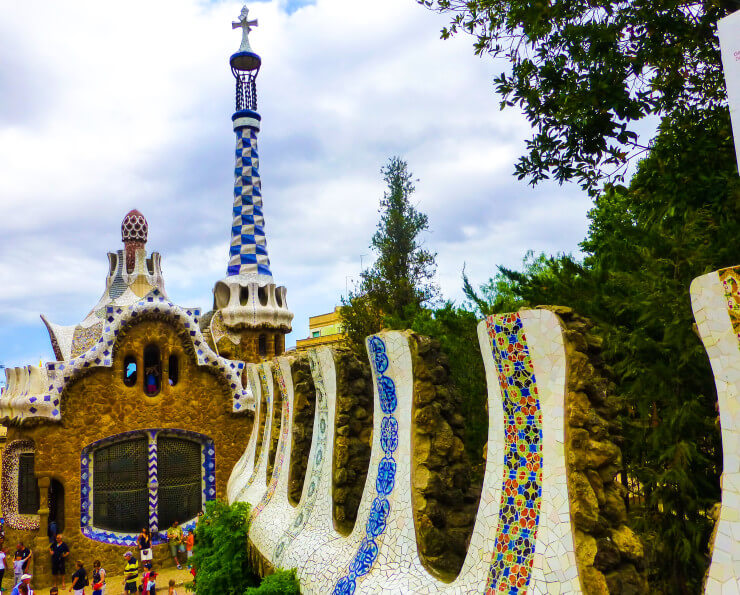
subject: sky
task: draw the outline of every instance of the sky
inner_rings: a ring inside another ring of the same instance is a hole
[[[167,295],[177,304],[211,309],[213,283],[225,277],[230,237],[234,157],[234,82],[227,61],[242,39],[230,26],[242,8],[239,2],[180,0],[112,2],[39,0],[0,3],[0,364],[15,366],[55,359],[39,313],[58,324],[79,324],[103,293],[108,253],[121,248],[120,222],[129,209],[138,208],[149,221],[148,251],[160,251]],[[460,303],[463,265],[474,285],[485,283],[500,265],[517,268],[527,251],[576,253],[587,229],[588,197],[575,185],[544,184],[533,188],[513,176],[514,165],[532,131],[517,110],[500,111],[492,77],[507,65],[474,55],[471,37],[440,40],[440,30],[449,19],[408,0],[276,0],[250,3],[250,17],[260,21],[250,35],[251,46],[263,59],[258,84],[260,165],[268,250],[275,283],[286,286],[288,304],[295,316],[287,347],[308,336],[308,317],[331,311],[373,258],[369,243],[378,222],[378,204],[385,188],[379,168],[394,154],[406,159],[416,179],[415,205],[430,218],[424,246],[437,254],[437,279],[444,297]]]

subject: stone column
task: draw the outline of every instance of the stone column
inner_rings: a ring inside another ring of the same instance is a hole
[[[37,476],[39,492],[39,501],[40,507],[38,511],[39,519],[39,529],[29,546],[33,552],[29,567],[33,574],[36,582],[39,584],[44,584],[44,579],[50,580],[51,574],[48,549],[49,549],[49,544],[47,532],[48,528],[48,519],[50,511],[48,502],[49,494],[49,489],[51,478],[48,476]]]

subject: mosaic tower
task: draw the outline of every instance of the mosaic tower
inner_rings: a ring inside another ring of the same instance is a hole
[[[256,80],[261,64],[261,57],[252,50],[248,37],[251,29],[257,25],[257,20],[249,20],[246,5],[242,10],[238,21],[232,22],[232,28],[242,28],[242,41],[239,50],[230,57],[230,66],[236,82],[236,103],[232,121],[236,139],[234,197],[232,213],[231,240],[226,277],[214,286],[214,314],[210,324],[213,340],[222,355],[252,362],[282,354],[284,350],[284,335],[290,331],[293,314],[287,309],[286,287],[277,287],[274,282],[267,250],[257,142],[257,135],[260,129],[261,117],[257,110]]]

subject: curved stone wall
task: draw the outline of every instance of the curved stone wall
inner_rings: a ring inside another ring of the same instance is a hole
[[[718,397],[723,454],[723,471],[721,479],[722,500],[712,546],[712,558],[706,582],[706,593],[740,593],[740,451],[740,408],[737,403],[740,396],[740,266],[715,271],[695,279],[691,286],[692,306],[699,333],[709,357],[715,379]]]

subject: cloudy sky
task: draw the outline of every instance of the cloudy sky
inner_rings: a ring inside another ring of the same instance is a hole
[[[239,46],[240,34],[229,25],[239,14],[241,3],[176,0],[114,2],[69,0],[41,1],[0,3],[0,361],[10,367],[54,358],[39,313],[60,324],[78,324],[103,292],[108,252],[121,248],[120,221],[129,209],[138,208],[149,220],[149,251],[160,251],[168,295],[178,304],[210,309],[213,284],[225,275],[230,237],[234,138],[231,126],[234,86],[227,59]],[[438,279],[445,297],[459,300],[463,264],[475,283],[485,283],[498,265],[517,266],[527,250],[574,253],[586,230],[587,197],[575,186],[544,185],[534,189],[512,177],[513,165],[530,134],[525,119],[513,111],[500,112],[491,79],[502,65],[475,56],[468,36],[442,42],[438,32],[448,19],[407,0],[320,0],[252,2],[250,17],[260,19],[249,40],[264,60],[257,84],[261,116],[260,159],[269,254],[276,283],[288,287],[288,304],[296,315],[287,346],[308,335],[308,316],[330,311],[372,257],[368,245],[375,228],[383,184],[379,170],[391,154],[403,156],[418,179],[415,200],[431,221],[425,245],[438,254]]]

